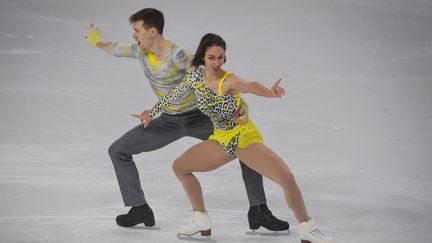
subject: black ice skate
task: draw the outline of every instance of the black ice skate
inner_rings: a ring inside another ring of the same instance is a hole
[[[140,223],[144,223],[145,226],[150,227],[155,225],[155,221],[154,216],[152,209],[147,205],[149,204],[144,204],[144,205],[132,207],[127,214],[124,214],[117,216],[116,220],[117,224],[123,227],[131,227],[136,225]]]
[[[261,226],[268,229],[269,230],[273,231],[277,231],[288,230],[289,228],[289,223],[285,221],[281,220],[280,220],[274,216],[265,203],[257,206],[251,206],[248,212],[248,217],[249,225],[250,229],[254,230],[259,228]]]

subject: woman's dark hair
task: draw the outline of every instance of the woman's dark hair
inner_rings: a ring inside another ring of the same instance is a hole
[[[129,21],[131,24],[136,22],[142,20],[144,24],[143,26],[147,29],[152,28],[150,27],[155,27],[161,36],[163,34],[164,22],[164,18],[163,13],[156,9],[152,8],[146,8],[141,10],[130,16]]]
[[[204,35],[201,40],[196,51],[192,60],[191,65],[196,67],[204,64],[204,58],[206,50],[210,47],[215,46],[219,46],[226,50],[226,44],[222,37],[218,35],[211,33],[207,33],[209,34]],[[226,56],[224,61],[225,63],[226,61]]]

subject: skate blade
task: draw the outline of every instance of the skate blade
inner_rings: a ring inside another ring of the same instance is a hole
[[[151,230],[160,231],[161,229],[161,227],[156,227],[152,226],[152,227],[151,227],[146,226],[142,228],[146,230]]]
[[[192,235],[189,235],[177,233],[177,237],[179,240],[190,241],[203,242],[214,243],[218,242],[214,239],[213,239],[209,236],[205,236],[195,235],[200,232],[198,232]]]
[[[285,237],[290,235],[290,231],[289,230],[283,231],[273,231],[265,232],[253,230],[252,230],[245,233],[247,235],[257,236],[274,237]]]
[[[161,229],[161,227],[155,226],[146,226],[141,224],[139,225],[138,225],[131,227],[128,228],[142,229],[145,230],[149,230],[160,231]]]

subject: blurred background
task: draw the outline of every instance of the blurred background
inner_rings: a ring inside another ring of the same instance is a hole
[[[194,52],[201,37],[209,31],[220,35],[228,42],[226,68],[249,80],[258,80],[270,87],[279,77],[288,94],[282,99],[270,99],[249,95],[243,95],[250,105],[250,115],[261,131],[267,144],[281,156],[294,172],[310,213],[324,232],[343,243],[387,242],[432,242],[432,178],[432,0],[340,0],[202,1],[186,0],[182,1],[22,0],[1,0],[0,7],[0,242],[177,242],[175,228],[189,221],[191,209],[186,196],[171,169],[172,160],[199,140],[184,138],[160,150],[135,156],[147,200],[155,212],[156,227],[149,229],[142,226],[123,228],[116,226],[115,217],[129,209],[124,207],[112,165],[107,153],[109,145],[138,122],[129,115],[151,107],[156,100],[137,60],[110,56],[86,43],[84,39],[92,22],[102,29],[104,39],[127,43],[134,42],[128,17],[142,8],[151,7],[161,10],[165,16],[164,37]],[[207,206],[213,223],[213,234],[210,239],[192,238],[188,241],[221,242],[299,242],[295,219],[285,203],[281,189],[269,180],[264,180],[268,204],[275,215],[291,223],[290,232],[274,233],[263,229],[253,232],[248,228],[247,217],[248,204],[238,161],[233,162],[213,172],[197,174],[203,187]]]

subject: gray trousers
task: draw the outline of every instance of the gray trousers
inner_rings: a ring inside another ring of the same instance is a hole
[[[159,149],[183,137],[188,136],[200,139],[205,140],[213,133],[213,125],[210,119],[198,110],[191,111],[176,115],[169,115],[164,113],[152,121],[146,129],[142,124],[139,125],[129,131],[113,143],[109,148],[109,155],[112,161],[124,203],[127,206],[138,206],[147,203],[141,185],[138,170],[133,160],[132,155]],[[253,170],[240,161],[243,179],[247,193],[250,206],[258,205],[266,202],[263,184],[262,175]]]

